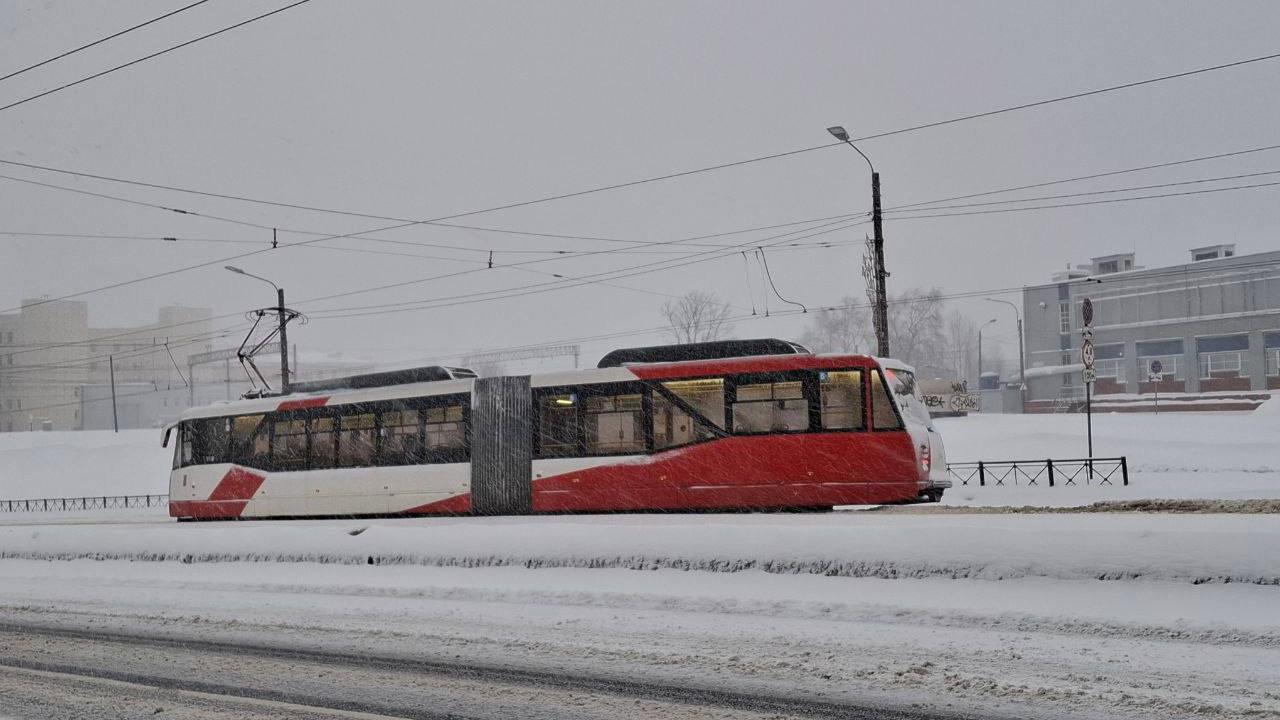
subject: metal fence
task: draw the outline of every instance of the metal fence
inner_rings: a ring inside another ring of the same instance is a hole
[[[18,500],[0,500],[0,513],[81,511],[96,510],[167,508],[168,502],[168,494],[150,495],[95,496],[91,497],[26,499]]]
[[[969,462],[947,463],[948,476],[956,486],[978,485],[983,486],[1037,486],[1043,483],[1049,487],[1057,485],[1114,485],[1116,480],[1126,487],[1129,483],[1127,458],[1123,456],[1112,458],[1086,458]]]

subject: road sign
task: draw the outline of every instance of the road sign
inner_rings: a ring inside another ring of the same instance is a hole
[[[1087,367],[1082,371],[1083,381],[1090,384],[1096,382],[1096,372],[1092,367]]]
[[[1091,340],[1087,339],[1082,343],[1081,354],[1082,361],[1088,371],[1093,369],[1095,358],[1095,348]]]
[[[1150,373],[1158,375],[1158,374],[1162,374],[1163,367],[1161,362],[1158,360],[1153,360],[1150,364]]]
[[[1151,383],[1158,383],[1162,381],[1162,374],[1156,372],[1148,373],[1147,381]]]
[[[1092,325],[1093,317],[1093,306],[1091,300],[1087,297],[1082,300],[1082,315],[1083,323],[1086,327]]]

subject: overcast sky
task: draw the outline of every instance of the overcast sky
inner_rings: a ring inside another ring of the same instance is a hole
[[[0,159],[273,200],[406,218],[436,217],[827,143],[826,126],[841,123],[858,136],[1280,51],[1280,4],[1272,2],[688,2],[351,2],[314,0],[277,16],[0,113]],[[517,236],[421,225],[378,235],[385,239],[476,248],[472,251],[344,239],[319,244],[400,255],[290,247],[230,262],[284,285],[292,302],[315,319],[290,335],[302,348],[430,356],[656,327],[664,296],[705,288],[746,313],[763,307],[761,270],[738,255],[615,281],[477,304],[344,318],[323,317],[339,309],[520,287],[567,278],[679,257],[617,252],[502,270],[501,265],[555,256],[506,253],[510,250],[619,250],[625,243]],[[1280,60],[862,143],[882,175],[885,205],[894,205],[1280,143]],[[1145,266],[1182,262],[1192,246],[1235,241],[1241,254],[1280,248],[1280,187],[1077,208],[884,223],[891,291],[932,286],[956,293],[1045,282],[1053,270],[1111,252],[1135,251]],[[458,220],[484,227],[651,242],[867,210],[869,173],[857,154],[839,146],[741,167]],[[27,297],[57,296],[267,247],[270,231],[0,180],[0,231],[259,240],[262,244],[0,237],[0,307],[11,308]],[[0,75],[171,10],[184,0],[107,2],[0,0]],[[212,0],[195,9],[0,84],[2,105],[278,7],[287,1]],[[226,272],[219,261],[208,267],[88,296],[95,326],[150,322],[162,304],[179,303],[232,313],[274,301],[268,286]],[[374,229],[388,222],[197,197],[0,166],[0,173],[270,226],[338,234]],[[773,280],[782,294],[813,307],[864,296],[859,245],[769,252]],[[1280,170],[1280,150],[1032,191],[1026,197]],[[804,317],[740,321],[736,335],[798,337]],[[309,298],[485,267],[492,248],[496,269],[324,301]],[[660,340],[649,335],[586,344],[587,362],[612,347]],[[965,300],[962,311],[997,317],[1011,338],[1009,310]],[[838,242],[859,241],[870,228],[852,227],[822,237]],[[769,239],[777,230],[706,241],[729,244]],[[315,237],[281,233],[284,244]]]

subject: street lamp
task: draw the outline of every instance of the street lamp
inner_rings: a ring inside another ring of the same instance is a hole
[[[978,380],[979,390],[982,389],[983,366],[982,359],[982,332],[985,327],[989,325],[997,322],[997,320],[993,318],[980,326],[978,332]]]
[[[288,363],[288,347],[286,326],[289,316],[285,306],[284,289],[277,285],[272,281],[263,277],[250,273],[238,267],[228,265],[223,267],[229,271],[268,283],[277,291],[277,310],[279,325],[281,360],[281,394],[288,394],[290,390],[290,377]]]
[[[872,187],[873,254],[875,277],[875,306],[873,310],[873,317],[877,342],[877,354],[882,357],[888,357],[890,353],[888,335],[886,273],[885,267],[879,175],[869,158],[853,143],[844,127],[840,126],[832,126],[826,129],[836,139],[854,149],[867,163],[871,171]]]
[[[1020,313],[1016,304],[1006,300],[991,298],[983,298],[987,301],[1001,303],[1008,305],[1014,310],[1017,323],[1017,328],[1019,349],[1020,387],[1021,394],[1024,405],[1027,388],[1025,378],[1025,362],[1023,338],[1023,326]]]

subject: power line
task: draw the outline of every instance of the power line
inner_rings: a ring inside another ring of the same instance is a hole
[[[887,211],[888,212],[929,212],[941,210],[967,208],[1071,198],[1173,187],[1266,176],[1280,174],[1280,169],[1250,173],[1215,177],[1140,186],[1133,186],[1094,191],[1005,200],[935,206]]]
[[[1269,145],[1242,150],[1190,158],[1174,161],[1104,172],[1055,180],[979,192],[896,206],[887,209],[886,212],[973,198],[1037,188],[1060,184],[1170,167],[1279,149],[1280,145]]]
[[[293,3],[282,7],[184,42],[79,79],[25,98],[0,107],[0,112],[8,110],[49,95],[81,84],[177,50],[190,45],[280,13],[310,1],[311,0],[297,0]]]
[[[1269,182],[1227,187],[1139,196],[1124,198],[1086,201],[1073,203],[1050,204],[1017,208],[1005,208],[969,211],[964,212],[915,215],[897,217],[898,220],[957,217],[972,215],[999,214],[1003,213],[1033,211],[1060,208],[1065,208],[1118,203],[1163,198],[1206,194],[1278,186],[1280,182]],[[929,208],[921,208],[923,212]]]
[[[1053,104],[1176,79],[1272,60],[1280,58],[1280,52],[1266,55],[1132,82],[1041,100],[984,112],[976,113],[851,139],[852,143],[924,130],[966,121]]]
[[[199,0],[190,4],[104,37],[15,71],[0,77],[1,82],[95,46],[157,22],[203,4],[209,0]]]

